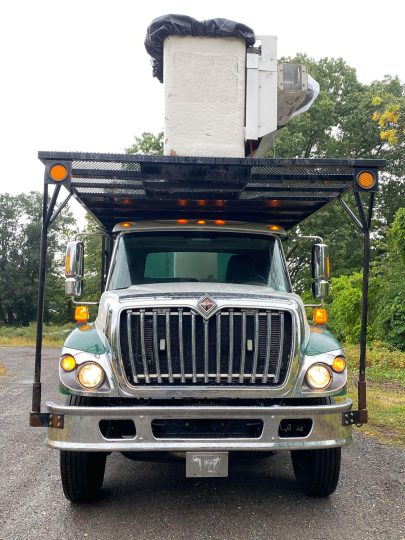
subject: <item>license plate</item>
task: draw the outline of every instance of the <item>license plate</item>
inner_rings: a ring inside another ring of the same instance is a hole
[[[228,477],[228,452],[206,452],[200,453],[186,452],[186,477]]]

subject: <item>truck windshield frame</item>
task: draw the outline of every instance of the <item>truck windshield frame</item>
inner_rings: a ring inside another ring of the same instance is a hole
[[[133,232],[122,234],[117,238],[117,247],[114,254],[106,290],[117,290],[139,285],[150,285],[158,283],[189,282],[239,284],[260,286],[283,292],[293,292],[280,239],[273,235],[222,231],[211,231],[182,230],[180,231],[163,231]]]

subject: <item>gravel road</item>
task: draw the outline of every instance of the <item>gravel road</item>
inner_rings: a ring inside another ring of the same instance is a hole
[[[355,436],[355,443],[343,451],[343,467],[337,492],[325,501],[303,496],[296,487],[288,453],[279,453],[267,459],[233,465],[229,479],[185,479],[183,464],[172,464],[132,462],[118,454],[108,457],[103,496],[95,505],[73,506],[63,496],[59,478],[58,453],[45,446],[45,430],[28,428],[28,419],[34,352],[33,348],[0,348],[0,363],[8,369],[8,374],[0,377],[0,540],[39,539],[161,539],[300,539],[405,539],[404,506],[404,485],[405,451],[380,444],[373,439],[360,435]],[[57,349],[46,349],[44,353],[44,397],[60,401],[57,389]]]

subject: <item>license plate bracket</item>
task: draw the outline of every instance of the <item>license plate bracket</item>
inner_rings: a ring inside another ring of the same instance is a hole
[[[228,477],[228,452],[186,452],[186,477]]]

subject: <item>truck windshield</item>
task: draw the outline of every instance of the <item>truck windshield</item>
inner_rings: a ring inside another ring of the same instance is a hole
[[[272,288],[278,291],[290,291],[290,286],[279,239],[263,235],[253,235],[219,232],[180,231],[178,232],[144,233],[127,233],[120,237],[109,285],[109,290],[128,288],[132,285],[179,282],[200,282],[231,283],[255,285]]]

